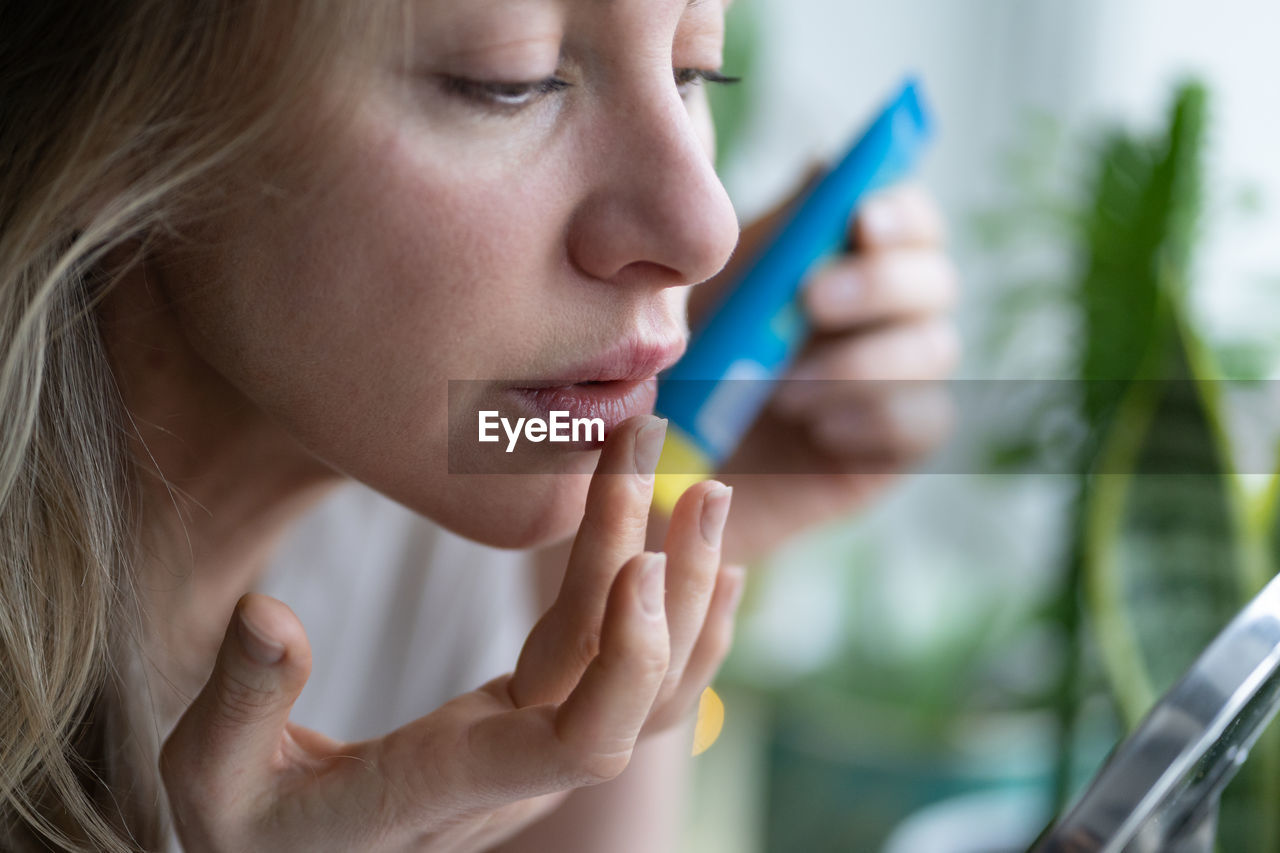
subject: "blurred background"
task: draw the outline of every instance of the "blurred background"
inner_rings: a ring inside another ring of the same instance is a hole
[[[685,853],[812,851],[965,852],[1023,850],[1096,769],[1106,752],[1278,565],[1273,454],[1280,418],[1239,430],[1232,400],[1280,371],[1280,118],[1274,81],[1280,79],[1280,4],[1269,0],[897,0],[735,0],[725,71],[745,77],[743,85],[715,93],[722,173],[745,221],[776,203],[812,166],[838,152],[910,71],[920,75],[941,132],[920,176],[947,212],[966,294],[959,319],[967,350],[961,380],[1076,381],[1069,414],[1090,427],[1064,451],[1080,464],[1050,475],[1025,461],[1062,437],[1052,426],[1018,437],[991,435],[988,462],[969,472],[921,473],[904,480],[868,512],[795,543],[753,572],[733,656],[716,684],[728,707],[721,740],[697,760]],[[1223,850],[1280,851],[1280,744],[1267,738],[1233,788],[1223,820]],[[1108,439],[1122,421],[1142,436],[1127,452]],[[1195,463],[1160,467],[1171,446]],[[1095,388],[1088,380],[1145,380]],[[1026,423],[1046,414],[1031,403]]]

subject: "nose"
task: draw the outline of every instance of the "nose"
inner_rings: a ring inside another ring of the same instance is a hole
[[[603,131],[595,137],[591,158],[584,160],[588,188],[571,219],[567,245],[574,264],[585,274],[597,280],[679,286],[699,283],[715,275],[726,264],[738,241],[739,227],[735,213],[693,116],[673,90],[630,99],[629,108],[613,109]]]

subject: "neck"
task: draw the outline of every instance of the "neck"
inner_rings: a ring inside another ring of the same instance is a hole
[[[127,273],[99,308],[104,340],[130,419],[130,438],[141,495],[141,564],[136,575],[146,622],[146,658],[153,662],[161,677],[150,679],[156,709],[172,723],[206,680],[236,601],[259,580],[274,549],[293,521],[341,481],[341,477],[309,454],[192,350],[174,314],[139,269]]]

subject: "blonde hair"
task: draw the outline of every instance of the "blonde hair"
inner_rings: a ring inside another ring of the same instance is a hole
[[[154,738],[130,725],[128,663],[140,644],[141,616],[134,575],[140,516],[127,421],[92,309],[110,282],[104,259],[120,251],[145,251],[148,236],[172,231],[198,206],[218,201],[218,181],[267,148],[275,133],[306,109],[304,94],[333,59],[369,28],[369,3],[310,0],[43,0],[0,26],[0,225],[0,849],[60,849],[122,852],[160,848],[168,831],[156,771]]]

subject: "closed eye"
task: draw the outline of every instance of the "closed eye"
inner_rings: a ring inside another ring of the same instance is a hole
[[[441,78],[445,91],[452,95],[485,107],[499,111],[515,111],[533,104],[543,98],[569,88],[572,84],[556,75],[535,81],[487,81],[452,75],[446,75]],[[692,68],[678,68],[673,71],[676,86],[682,98],[687,98],[697,86],[705,83],[720,84],[734,84],[740,82],[740,78],[727,76],[715,70]]]
[[[682,97],[688,97],[697,86],[704,83],[721,84],[735,84],[741,82],[741,78],[728,76],[714,70],[691,68],[679,68],[674,71],[676,85]]]
[[[451,94],[478,104],[501,110],[516,110],[530,105],[544,97],[561,91],[573,85],[561,78],[554,76],[539,80],[523,82],[485,81],[455,76],[443,76],[442,81],[446,91]]]

